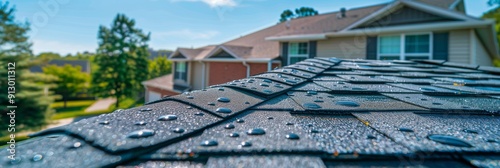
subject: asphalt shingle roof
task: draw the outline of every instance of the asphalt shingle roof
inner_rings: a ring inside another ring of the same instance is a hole
[[[135,108],[116,111],[112,113],[86,119],[64,126],[42,131],[32,135],[32,138],[16,144],[16,160],[4,159],[0,167],[111,167],[115,166],[132,167],[329,167],[385,166],[440,167],[446,166],[467,167],[500,167],[500,73],[499,69],[491,67],[459,65],[440,61],[400,61],[344,60],[333,58],[315,58],[269,72],[215,86],[170,97]],[[8,150],[1,150],[2,156],[8,156]]]

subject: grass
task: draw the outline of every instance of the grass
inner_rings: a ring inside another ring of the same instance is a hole
[[[10,140],[10,135],[5,135],[7,136],[0,137],[0,144],[2,144],[2,146],[0,146],[0,147],[4,147],[8,145],[7,142],[11,141]],[[15,138],[16,143],[27,139],[29,138],[28,135],[24,134],[26,135],[16,135]]]
[[[87,116],[91,116],[109,113],[117,109],[125,109],[139,106],[143,105],[143,99],[135,100],[131,98],[127,98],[122,100],[121,100],[120,104],[118,108],[115,108],[114,104],[111,105],[108,110],[103,110],[91,112],[85,112],[84,110],[94,102],[95,101],[74,101],[68,102],[68,104],[67,108],[62,108],[63,106],[62,102],[57,102],[51,105],[54,109],[56,109],[56,114],[52,116],[52,120],[56,120],[68,118],[82,117]],[[55,108],[56,107],[61,107],[59,108]]]
[[[95,100],[84,100],[80,101],[69,101],[67,102],[67,106],[68,107],[64,108],[64,102],[56,102],[50,105],[56,111],[56,113],[68,113],[83,112],[84,110],[95,102]]]

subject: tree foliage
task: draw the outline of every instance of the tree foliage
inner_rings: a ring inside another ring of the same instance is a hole
[[[78,93],[86,91],[90,77],[87,73],[82,72],[80,66],[76,66],[66,65],[62,66],[50,65],[52,66],[47,66],[43,68],[44,74],[51,75],[57,77],[55,84],[57,85],[55,88],[55,93],[61,95],[64,102],[64,107],[66,108],[68,97],[74,96]]]
[[[278,21],[283,22],[296,18],[305,17],[311,16],[318,15],[318,11],[310,7],[301,7],[295,9],[295,13],[294,13],[289,9],[283,11],[280,16],[280,20]]]
[[[495,20],[495,24],[496,34],[497,32],[496,38],[499,43],[497,44],[500,44],[500,6],[497,7],[491,10],[486,12],[483,14],[482,18],[487,19],[493,19]],[[500,67],[500,60],[497,59],[493,62],[495,66]]]
[[[135,27],[135,21],[122,14],[118,14],[114,20],[110,28],[104,26],[100,26],[98,34],[99,47],[94,61],[100,68],[94,71],[92,82],[92,87],[95,94],[102,97],[107,97],[111,96],[117,98],[115,106],[118,107],[121,99],[127,96],[135,96],[142,91],[141,82],[148,78],[148,47],[147,43],[151,35],[145,34],[139,29]]]
[[[29,23],[21,23],[16,21],[14,15],[15,10],[6,3],[0,2],[0,76],[3,76],[0,80],[1,89],[0,92],[0,100],[1,104],[0,109],[2,124],[0,128],[2,131],[6,130],[11,116],[6,115],[10,109],[5,108],[8,106],[17,106],[15,118],[16,132],[27,129],[38,128],[48,123],[50,116],[53,111],[50,109],[50,105],[53,101],[53,96],[45,90],[50,86],[46,84],[50,82],[54,79],[44,75],[36,75],[29,73],[28,68],[35,63],[29,59],[32,57],[31,44],[28,40]],[[9,74],[7,67],[8,63],[15,63],[15,94],[14,103],[9,102],[8,95],[8,81],[7,77]]]
[[[158,77],[165,75],[170,74],[172,69],[172,62],[165,57],[167,56],[160,56],[150,61],[149,66],[149,71],[150,79]]]

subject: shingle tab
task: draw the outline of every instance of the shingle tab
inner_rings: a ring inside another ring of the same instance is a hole
[[[39,167],[46,167],[50,165],[55,168],[62,167],[102,167],[112,165],[125,159],[129,159],[131,157],[109,154],[80,139],[70,136],[62,134],[52,134],[52,135],[36,137],[26,141],[16,143],[15,153],[16,157],[16,160],[12,160],[6,157],[10,155],[9,150],[1,150],[2,158],[3,159],[0,167],[30,167],[34,168]],[[62,160],[65,164],[60,164]]]
[[[299,91],[312,91],[310,90],[316,91],[327,92],[331,91],[330,89],[326,88],[315,83],[309,82],[307,83],[305,83],[296,87],[292,88],[292,90]]]
[[[437,87],[430,85],[424,85],[406,84],[390,84],[390,85],[407,89],[417,91],[425,93],[423,94],[434,95],[447,95],[470,94],[467,92],[460,91],[448,89]]]
[[[90,118],[64,126],[55,128],[38,133],[38,135],[48,134],[54,132],[63,132],[80,137],[87,142],[92,142],[92,145],[102,148],[111,153],[126,152],[135,149],[143,149],[163,143],[171,141],[194,132],[200,131],[204,128],[219,121],[219,118],[195,108],[186,108],[187,105],[177,102],[167,101],[148,105],[141,107],[125,110]],[[148,136],[143,130],[152,130],[154,135]],[[184,131],[177,133],[173,131],[178,127]],[[166,119],[161,119],[161,117],[171,115],[176,116]],[[137,136],[131,136],[135,131],[142,131],[142,134],[138,132]],[[136,124],[143,121],[146,124]]]
[[[491,155],[467,155],[463,157],[471,164],[477,167],[483,167],[487,168],[500,167],[500,156],[496,155],[497,156]]]
[[[242,156],[220,157],[212,157],[208,160],[206,168],[236,167],[254,168],[289,167],[312,168],[324,168],[325,166],[323,162],[319,157],[305,156],[276,155],[278,156]]]
[[[254,94],[263,96],[267,97],[275,95],[282,93],[288,89],[292,87],[288,85],[272,81],[268,79],[252,78],[247,78],[245,79],[237,80],[216,86],[217,87],[223,86],[226,87],[237,88],[237,89],[246,91]]]
[[[370,95],[362,94],[364,95],[356,94],[336,94],[322,93],[320,92],[316,93],[298,92],[289,92],[288,95],[308,111],[305,112],[306,114],[335,112],[348,114],[349,112],[360,111],[389,111],[406,110],[425,111],[426,109],[412,105],[399,101],[380,95],[374,94]]]
[[[294,76],[286,75],[287,74],[273,73],[265,73],[263,74],[262,74],[254,76],[255,78],[259,78],[268,79],[278,82],[284,83],[290,85],[297,85],[302,83],[306,81],[306,79]]]
[[[255,95],[249,93],[237,91],[237,90],[225,87],[221,87],[217,88],[212,88],[204,90],[189,92],[179,95],[170,97],[166,100],[175,100],[184,102],[190,105],[195,106],[210,112],[215,115],[225,117],[229,117],[264,101],[265,99]],[[232,111],[228,113],[218,111],[219,108],[227,108]],[[272,83],[269,83],[270,87],[272,87]]]
[[[400,93],[415,93],[416,91],[406,89],[393,86],[386,84],[355,84],[344,82],[335,82],[319,81],[315,81],[315,83],[330,89],[335,93],[369,93],[367,92],[376,93],[389,93],[393,92]]]
[[[320,68],[306,65],[296,64],[292,64],[294,65],[289,65],[282,68],[286,68],[293,69],[304,71],[311,73],[317,74],[322,72],[326,69],[322,68]]]
[[[456,113],[474,112],[483,111],[482,108],[477,108],[473,106],[462,104],[457,103],[444,100],[447,97],[441,96],[442,97],[435,96],[431,96],[419,94],[408,94],[388,93],[384,93],[384,95],[412,104],[422,107],[430,109],[433,111],[458,112]],[[459,97],[462,98],[464,97]]]
[[[304,109],[298,104],[289,97],[286,95],[281,95],[265,102],[264,102],[257,106],[253,108],[252,109],[276,111],[304,111]]]
[[[389,81],[378,76],[369,76],[351,75],[336,75],[339,77],[349,81],[353,83],[385,83],[389,82]]]
[[[272,72],[285,74],[294,76],[308,79],[312,78],[317,75],[316,74],[308,72],[295,69],[285,68],[281,68],[283,69],[277,69],[270,72]]]
[[[371,112],[369,113],[353,113],[356,117],[365,122],[375,129],[390,137],[397,142],[414,150],[426,152],[434,152],[481,151],[483,152],[500,150],[500,143],[490,143],[485,139],[498,138],[496,132],[500,131],[500,118],[489,116],[462,115],[430,114],[420,115],[409,112],[390,113],[388,112]],[[428,137],[432,135],[443,135],[450,136],[462,141],[469,143],[473,147],[461,147],[434,141]]]
[[[461,84],[448,85],[444,84],[435,84],[435,86],[449,89],[472,93],[477,94],[485,94],[496,95],[500,95],[500,87],[490,86],[465,86]]]

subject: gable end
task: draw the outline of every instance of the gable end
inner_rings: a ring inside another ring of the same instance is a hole
[[[401,25],[412,24],[427,23],[447,21],[458,21],[457,19],[449,18],[436,15],[425,12],[412,8],[404,6],[400,8],[393,11],[392,13],[374,21],[367,23],[357,27],[357,28],[363,28],[384,27]]]

